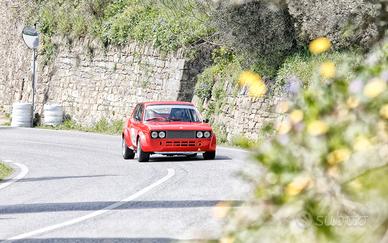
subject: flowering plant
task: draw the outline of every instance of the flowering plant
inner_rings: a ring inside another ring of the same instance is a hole
[[[321,64],[318,74],[305,89],[296,88],[291,90],[291,99],[280,102],[277,106],[277,111],[282,113],[281,118],[270,125],[276,130],[276,134],[260,143],[255,152],[255,158],[263,171],[251,179],[255,182],[253,198],[245,205],[236,209],[231,215],[223,241],[230,242],[311,242],[347,242],[353,240],[377,242],[384,239],[388,241],[388,192],[387,188],[388,156],[388,42],[383,42],[369,55],[365,63],[353,70],[336,70],[336,66],[329,60]],[[310,50],[313,54],[318,55],[330,48],[330,42],[325,38],[320,38],[310,44]],[[349,72],[354,72],[356,79],[348,81]],[[291,83],[290,87],[301,87]],[[293,77],[292,82],[298,81]],[[251,93],[264,93],[255,91]]]

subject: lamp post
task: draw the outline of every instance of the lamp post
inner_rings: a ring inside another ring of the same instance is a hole
[[[33,51],[32,75],[32,127],[34,126],[35,96],[35,91],[36,71],[36,49],[38,48],[39,44],[39,34],[36,29],[36,25],[35,23],[35,27],[25,27],[22,32],[23,39],[28,48],[32,49]]]

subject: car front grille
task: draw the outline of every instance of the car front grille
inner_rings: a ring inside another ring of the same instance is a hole
[[[170,139],[174,139],[179,138],[177,139],[186,138],[196,138],[196,131],[167,131],[166,134],[166,138]]]
[[[172,147],[170,146],[179,147],[195,147],[196,145],[197,144],[193,141],[166,141],[166,143],[165,143],[167,147]]]

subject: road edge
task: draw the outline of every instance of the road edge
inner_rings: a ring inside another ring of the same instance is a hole
[[[14,176],[15,172],[10,175],[11,176],[6,178],[1,182],[0,183],[0,190],[2,190],[8,187],[14,183],[25,177],[28,173],[29,171],[28,167],[23,164],[19,163],[12,162],[11,160],[3,160],[1,161],[8,165],[12,164],[11,165],[11,166],[14,170],[15,169],[14,165],[15,166],[18,168],[19,173],[15,175]],[[14,166],[12,166],[13,164]]]

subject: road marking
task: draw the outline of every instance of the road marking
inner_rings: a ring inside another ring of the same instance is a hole
[[[26,233],[21,234],[7,239],[6,241],[20,240],[51,231],[68,226],[70,226],[87,220],[98,216],[108,212],[136,199],[141,196],[150,191],[156,187],[164,183],[170,179],[175,175],[175,169],[168,169],[168,174],[164,177],[152,184],[148,186],[126,198],[120,201],[110,205],[102,209],[86,215],[81,217],[75,218],[65,222],[46,227]]]
[[[6,182],[0,184],[0,190],[1,190],[7,187],[21,179],[26,176],[29,170],[25,165],[18,163],[14,163],[10,160],[3,160],[3,162],[15,165],[20,168],[20,173],[14,177],[7,180],[6,181]]]

